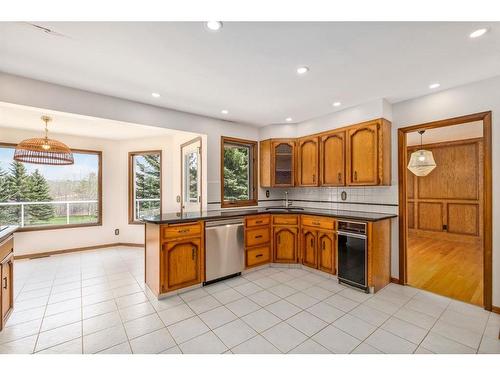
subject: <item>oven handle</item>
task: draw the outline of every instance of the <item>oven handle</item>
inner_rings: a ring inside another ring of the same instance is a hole
[[[349,237],[361,239],[366,239],[367,237],[366,235],[354,233],[339,231],[338,230],[338,235],[343,235]]]

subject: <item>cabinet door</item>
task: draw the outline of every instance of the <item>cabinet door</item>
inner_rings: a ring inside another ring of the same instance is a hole
[[[162,287],[163,291],[181,288],[196,284],[201,282],[201,269],[200,265],[201,255],[201,239],[197,238],[183,239],[167,242],[163,244],[163,249],[162,254],[163,258],[162,265]]]
[[[306,138],[299,140],[297,147],[297,185],[302,186],[318,186],[318,150],[319,152],[318,137],[312,137],[310,138]]]
[[[317,238],[318,244],[318,268],[323,271],[334,274],[336,273],[335,260],[336,236],[333,232],[318,232]]]
[[[294,181],[295,163],[294,159],[295,145],[293,141],[272,141],[272,167],[273,171],[272,178],[272,185],[278,187],[287,187],[294,186]]]
[[[13,306],[13,257],[14,256],[10,255],[2,262],[1,266],[1,318],[3,323]],[[2,325],[0,323],[0,328]]]
[[[302,263],[307,266],[314,268],[317,268],[317,235],[316,231],[314,231],[307,229],[303,229],[302,232],[301,239],[302,259]]]
[[[320,184],[323,186],[341,186],[345,185],[345,134],[344,130],[339,132],[335,132],[322,136],[320,142]]]
[[[348,185],[376,185],[379,183],[378,178],[378,124],[372,124],[354,127],[348,131]]]
[[[273,230],[274,257],[274,261],[280,263],[295,263],[297,260],[297,256],[298,232],[297,228],[279,227],[275,227]]]

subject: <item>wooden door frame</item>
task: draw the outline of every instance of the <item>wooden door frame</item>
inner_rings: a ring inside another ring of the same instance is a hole
[[[484,146],[483,163],[483,263],[483,305],[486,310],[492,311],[492,112],[488,111],[448,119],[435,121],[417,125],[410,126],[398,129],[398,173],[399,195],[399,283],[403,285],[407,284],[407,242],[408,228],[407,205],[407,154],[406,150],[407,146],[406,133],[413,132],[419,130],[424,130],[456,125],[477,121],[482,121],[483,125],[483,142]]]
[[[203,146],[202,137],[198,136],[180,145],[180,165],[181,171],[180,169],[181,176],[180,183],[181,187],[180,194],[180,212],[184,212],[183,205],[183,186],[184,182],[183,175],[184,167],[183,152],[183,148],[200,141],[199,154],[199,167],[200,171],[199,175],[200,183],[200,197],[199,201],[200,207],[200,212],[203,211],[203,167],[202,162],[203,164],[203,158],[202,154]]]

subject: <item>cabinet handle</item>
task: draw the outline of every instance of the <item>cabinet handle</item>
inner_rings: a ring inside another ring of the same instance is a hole
[[[322,241],[322,250],[325,250],[325,241]]]
[[[280,243],[280,236],[278,233],[277,240],[278,246]]]
[[[342,175],[339,171],[338,176],[338,182],[341,182],[342,178]]]
[[[312,177],[313,177],[313,183],[317,182],[316,181],[316,176],[314,173]]]
[[[3,280],[4,284],[3,288],[6,289],[7,289],[8,285],[8,281],[7,277],[4,277]]]
[[[264,221],[261,220],[259,220],[254,223],[259,224],[260,224]]]
[[[357,181],[357,171],[354,171],[354,180]]]
[[[321,222],[312,222],[313,225],[318,225],[319,227],[320,223]]]
[[[258,254],[257,253],[256,258],[262,257],[264,255],[262,254]]]
[[[311,247],[314,247],[314,240],[312,237],[311,242]]]
[[[182,229],[178,230],[178,233],[186,233],[190,231],[189,229]]]
[[[262,238],[262,235],[257,235],[256,234],[255,239]]]
[[[196,249],[193,245],[192,250],[192,260],[196,259],[195,258]]]

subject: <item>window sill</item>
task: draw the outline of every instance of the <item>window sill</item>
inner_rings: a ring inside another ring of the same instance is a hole
[[[20,228],[16,231],[19,232],[26,232],[37,231],[52,230],[69,229],[80,228],[89,227],[102,226],[102,222],[97,222],[99,223],[77,224],[60,225],[46,226],[33,226]]]

